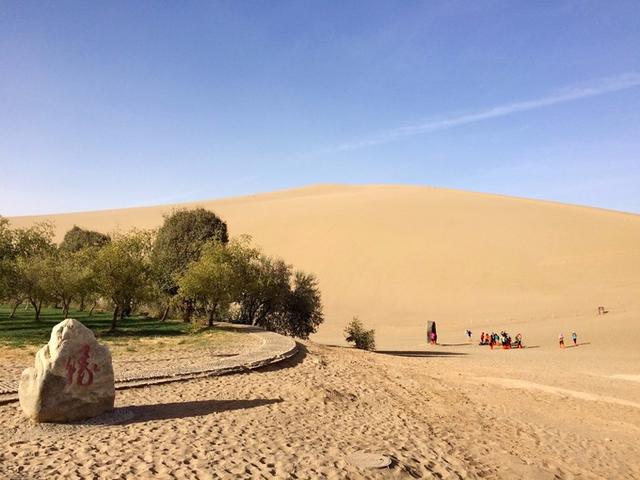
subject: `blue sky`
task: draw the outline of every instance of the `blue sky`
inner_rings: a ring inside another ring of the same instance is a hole
[[[497,1],[341,2],[292,1],[162,2],[0,2],[0,214],[13,215],[99,209],[216,198],[321,183],[389,183],[429,185],[577,203],[640,213],[640,5],[635,1]]]

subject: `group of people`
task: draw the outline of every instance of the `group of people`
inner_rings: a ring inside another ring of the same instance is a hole
[[[489,345],[493,349],[497,345],[501,346],[506,349],[517,348],[523,348],[522,339],[522,334],[518,333],[513,339],[506,331],[503,331],[499,334],[494,332],[490,333],[481,332],[480,345]]]
[[[564,338],[564,334],[561,332],[559,335],[559,344],[560,348],[565,348]],[[572,340],[574,346],[578,346],[577,341],[577,334],[574,330],[571,335]]]
[[[480,341],[480,345],[488,345],[493,349],[494,346],[499,345],[506,349],[513,348],[523,348],[522,341],[522,336],[519,332],[513,340],[507,332],[503,331],[499,334],[495,333],[481,333]],[[560,348],[565,348],[564,335],[561,331],[559,335],[559,344]],[[577,339],[577,333],[573,330],[571,337],[574,346],[578,346]],[[466,330],[467,337],[471,340],[471,330]]]
[[[489,345],[492,349],[496,346],[501,346],[505,349],[518,348],[524,348],[522,342],[522,333],[517,333],[513,339],[506,331],[501,331],[500,334],[494,332],[490,333],[482,332],[480,338],[480,345]],[[437,345],[437,335],[435,331],[431,331],[428,335],[429,344]],[[565,348],[564,335],[562,332],[558,335],[560,348]],[[472,331],[466,328],[465,334],[470,344],[472,341]],[[578,346],[577,341],[577,334],[574,330],[571,335],[572,341],[574,346]]]

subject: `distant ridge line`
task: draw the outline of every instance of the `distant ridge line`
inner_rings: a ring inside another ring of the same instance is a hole
[[[99,213],[105,213],[129,210],[140,210],[166,207],[168,212],[175,209],[194,207],[204,204],[216,203],[223,204],[235,202],[245,202],[262,199],[263,200],[283,198],[297,193],[301,196],[321,195],[321,190],[333,189],[324,194],[345,193],[349,190],[380,188],[398,188],[407,189],[430,190],[476,195],[487,198],[497,198],[535,204],[546,204],[573,208],[593,210],[640,217],[640,213],[612,209],[601,207],[563,202],[552,200],[515,196],[506,194],[486,192],[428,185],[383,183],[371,184],[321,183],[302,186],[249,194],[204,199],[173,203],[165,203],[87,210],[7,216],[8,219],[28,219],[38,217],[53,217]]]

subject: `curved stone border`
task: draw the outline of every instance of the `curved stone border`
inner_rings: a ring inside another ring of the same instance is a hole
[[[138,377],[132,377],[116,380],[116,390],[141,387],[212,376],[218,376],[249,371],[261,367],[277,363],[292,357],[298,350],[298,345],[293,338],[288,337],[272,332],[266,331],[253,327],[224,324],[218,324],[217,327],[239,331],[247,331],[249,335],[256,336],[262,341],[262,345],[255,350],[219,360],[214,367],[194,367],[182,370],[176,370],[169,373],[158,372]],[[18,401],[17,391],[0,395],[0,405]]]

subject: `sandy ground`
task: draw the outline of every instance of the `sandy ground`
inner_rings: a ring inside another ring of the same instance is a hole
[[[117,406],[122,424],[82,425],[35,425],[22,419],[16,405],[0,406],[0,443],[0,474],[7,479],[74,478],[416,478],[607,478],[640,478],[640,378],[616,378],[605,368],[596,373],[582,369],[583,360],[593,357],[597,349],[591,342],[563,350],[549,347],[493,351],[476,345],[438,346],[423,351],[396,353],[367,353],[339,347],[326,347],[309,342],[302,353],[285,364],[250,373],[117,392]],[[361,451],[384,454],[394,459],[390,469],[366,470],[350,464],[349,455]]]

